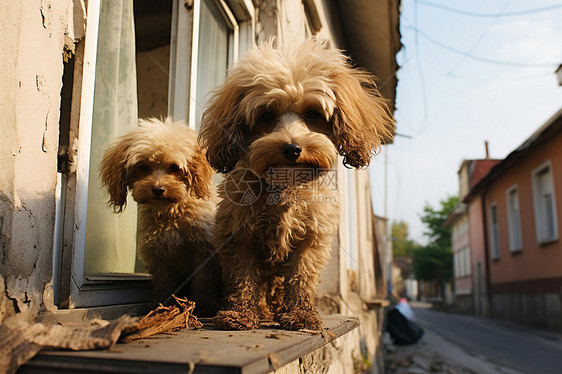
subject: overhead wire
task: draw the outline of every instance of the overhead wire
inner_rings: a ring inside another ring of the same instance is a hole
[[[488,25],[485,29],[475,41],[466,53],[462,57],[453,68],[452,67],[448,72],[449,75],[458,68],[474,50],[477,46],[484,38],[490,29],[492,25],[496,22],[508,6],[512,0],[507,0],[504,4],[500,11],[493,19]]]
[[[521,16],[536,13],[554,10],[557,9],[562,8],[562,4],[558,4],[541,8],[530,9],[526,10],[510,12],[490,13],[479,13],[467,11],[461,9],[453,8],[448,6],[427,1],[423,0],[419,0],[419,3],[426,6],[437,8],[447,11],[455,13],[473,17],[490,18],[500,17]]]
[[[478,61],[494,64],[515,67],[548,67],[546,66],[554,67],[558,66],[560,62],[539,62],[535,63],[529,62],[515,62],[499,60],[492,59],[471,54],[467,54],[467,52],[455,48],[438,41],[431,37],[427,34],[416,27],[410,27],[412,26],[406,28],[414,29],[416,33],[424,37],[428,41],[442,48],[450,51],[454,53],[459,54]]]
[[[416,31],[415,38],[415,49],[418,70],[419,74],[422,93],[422,97],[424,108],[424,121],[427,120],[428,104],[427,102],[426,91],[424,76],[421,65],[421,60],[419,57],[419,36],[417,31]],[[414,0],[414,21],[415,29],[418,30],[418,19],[417,6],[418,0]]]

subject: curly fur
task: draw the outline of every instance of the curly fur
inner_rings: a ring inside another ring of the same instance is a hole
[[[125,208],[128,189],[132,192],[133,199],[138,203],[138,255],[152,275],[157,301],[166,298],[185,280],[193,274],[187,296],[196,301],[197,313],[211,316],[217,311],[221,294],[220,268],[216,260],[205,262],[214,252],[212,241],[215,216],[216,197],[212,189],[212,170],[207,163],[204,153],[197,143],[196,133],[181,122],[173,122],[169,117],[161,121],[156,119],[140,120],[139,127],[120,138],[107,149],[101,162],[100,171],[102,182],[109,193],[109,204],[115,212],[121,212]]]
[[[230,73],[224,84],[214,92],[209,106],[203,115],[199,141],[207,152],[207,159],[213,168],[228,175],[219,188],[222,199],[218,206],[215,239],[221,262],[226,293],[226,307],[215,316],[216,326],[226,329],[252,329],[259,326],[259,317],[272,316],[285,329],[321,329],[321,320],[313,303],[321,271],[328,260],[332,239],[338,220],[337,192],[320,180],[334,165],[338,154],[342,156],[344,164],[358,168],[367,166],[382,144],[392,139],[395,127],[385,100],[380,97],[372,77],[363,71],[352,68],[347,58],[336,50],[328,48],[322,43],[312,39],[299,46],[275,49],[272,42],[261,44],[249,53]],[[282,177],[303,168],[315,171],[303,179],[295,180]],[[257,198],[248,205],[247,194],[232,193],[243,186]],[[287,153],[287,145],[297,145],[300,149],[297,156]]]

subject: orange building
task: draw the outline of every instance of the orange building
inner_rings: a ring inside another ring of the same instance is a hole
[[[473,275],[473,284],[487,289],[488,295],[481,303],[490,302],[492,316],[538,325],[562,328],[562,244],[560,240],[562,211],[562,109],[519,147],[492,168],[490,172],[472,188],[464,200],[469,206],[470,235],[472,244],[481,243],[486,263],[480,271],[489,275],[478,280]]]

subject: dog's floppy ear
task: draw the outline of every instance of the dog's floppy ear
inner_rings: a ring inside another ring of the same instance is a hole
[[[212,179],[213,171],[206,159],[205,152],[198,146],[196,145],[194,155],[187,160],[187,169],[185,174],[187,179],[187,183],[190,187],[190,194],[195,197],[203,199],[210,198],[212,195],[212,186],[213,188]]]
[[[121,140],[112,144],[105,152],[100,165],[100,176],[102,183],[107,189],[109,193],[109,199],[108,203],[116,213],[120,213],[125,209],[127,198],[127,188],[125,162],[128,144],[125,140]]]
[[[236,84],[234,79],[227,79],[226,83],[212,94],[209,107],[205,111],[202,117],[201,127],[199,137],[199,142],[202,148],[206,150],[206,156],[208,161],[212,167],[219,172],[226,173],[234,169],[239,157],[244,137],[243,130],[243,115],[239,107],[239,103],[242,95],[241,88]]]
[[[385,99],[381,97],[371,75],[358,69],[354,69],[345,65],[342,70],[338,69],[331,78],[335,84],[336,105],[332,120],[335,141],[339,154],[344,157],[344,165],[359,168],[365,167],[369,165],[371,157],[379,151],[381,145],[392,141],[395,130],[395,123]]]

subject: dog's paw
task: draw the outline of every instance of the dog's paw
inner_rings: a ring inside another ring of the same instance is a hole
[[[296,330],[305,329],[318,331],[322,329],[322,322],[318,313],[316,310],[295,309],[295,310],[280,313],[276,319],[279,323],[282,328],[288,330]]]
[[[212,319],[217,329],[226,330],[248,330],[255,329],[259,327],[259,320],[257,315],[249,313],[241,313],[237,311],[231,310],[224,310],[218,312],[216,316]]]

